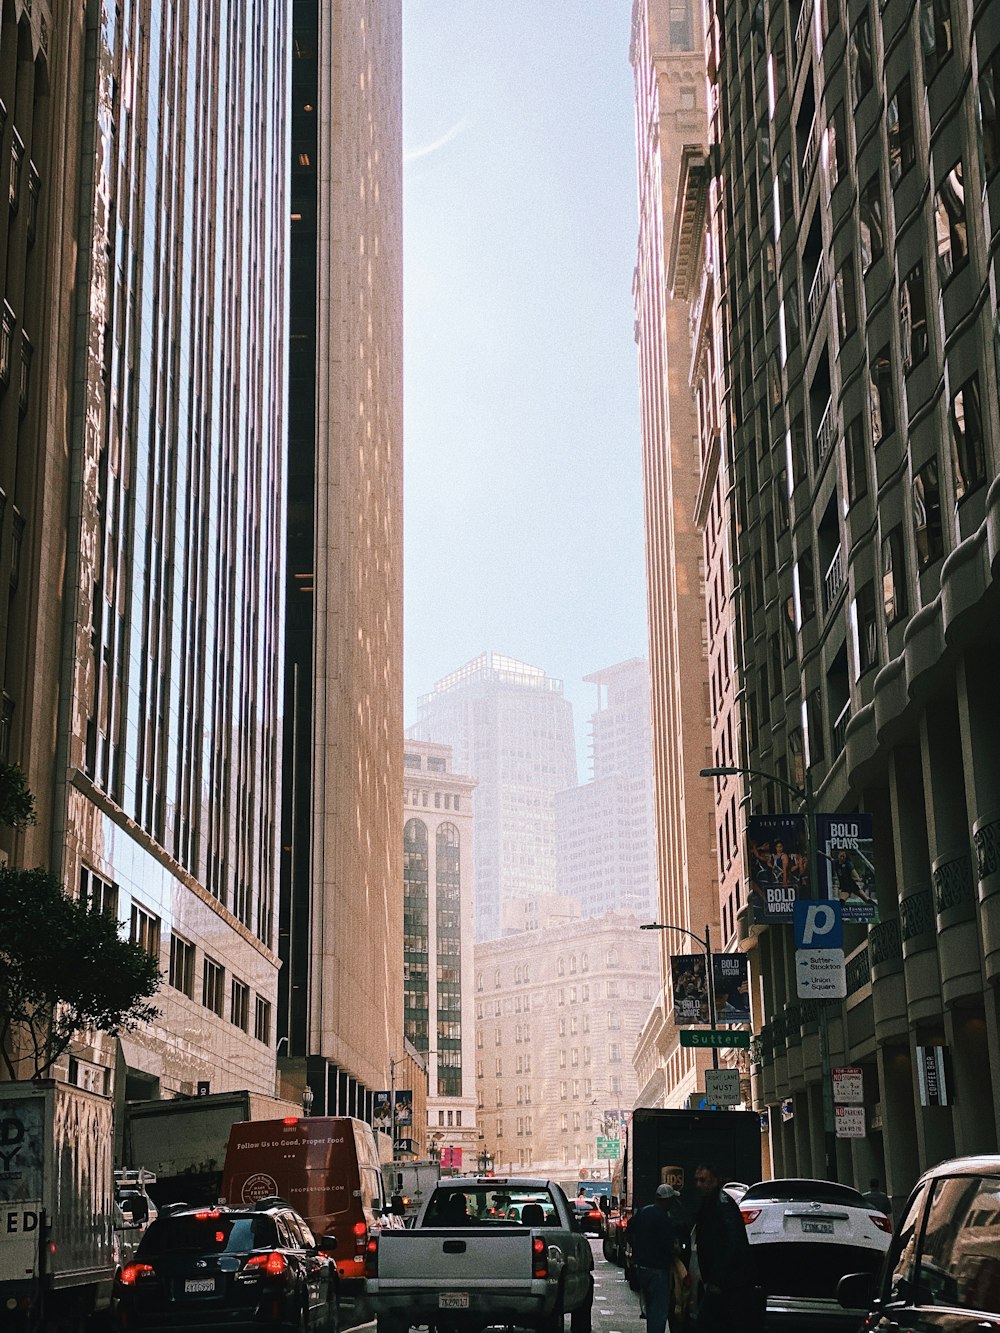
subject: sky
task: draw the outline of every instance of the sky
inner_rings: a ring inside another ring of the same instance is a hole
[[[628,58],[631,0],[404,0],[405,580],[405,695],[407,723],[418,717],[417,699],[440,677],[489,648],[519,658],[565,680],[581,745],[597,692],[582,676],[647,651],[638,386],[631,287],[637,245],[632,73]]]

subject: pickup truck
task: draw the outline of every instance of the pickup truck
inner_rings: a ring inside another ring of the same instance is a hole
[[[475,1333],[491,1325],[509,1325],[545,1333],[562,1333],[565,1313],[570,1315],[571,1333],[590,1333],[594,1286],[592,1251],[558,1182],[543,1179],[486,1176],[443,1178],[425,1201],[413,1228],[370,1233],[366,1259],[366,1292],[377,1319],[378,1333],[403,1333],[412,1325],[431,1325],[437,1333]]]

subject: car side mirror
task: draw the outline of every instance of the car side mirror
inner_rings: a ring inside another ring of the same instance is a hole
[[[320,1237],[318,1244],[318,1248],[324,1252],[336,1249],[337,1245],[337,1236],[330,1234],[325,1234]]]
[[[871,1306],[875,1289],[875,1275],[869,1272],[858,1272],[845,1275],[840,1279],[836,1291],[838,1302],[846,1309],[862,1309],[867,1311]]]
[[[610,1202],[607,1196],[601,1196],[599,1200],[599,1209],[606,1214],[610,1211]]]

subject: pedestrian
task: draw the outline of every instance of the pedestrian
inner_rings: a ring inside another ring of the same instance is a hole
[[[734,1200],[722,1190],[720,1175],[714,1166],[704,1163],[696,1168],[694,1182],[700,1201],[694,1228],[700,1286],[696,1320],[698,1333],[732,1333],[735,1328],[749,1333],[758,1326],[764,1311],[757,1307],[762,1303],[754,1285],[751,1252],[741,1212]]]
[[[656,1190],[655,1201],[638,1210],[629,1220],[626,1233],[631,1250],[632,1262],[638,1281],[641,1300],[644,1305],[648,1333],[665,1333],[670,1311],[676,1230],[671,1214],[671,1198],[675,1193],[669,1185],[661,1184]]]
[[[880,1181],[878,1177],[871,1177],[869,1184],[869,1189],[863,1193],[863,1199],[873,1207],[884,1213],[891,1218],[892,1214],[892,1207],[890,1198],[880,1187]]]

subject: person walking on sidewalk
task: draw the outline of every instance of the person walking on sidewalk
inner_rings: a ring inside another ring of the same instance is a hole
[[[695,1219],[695,1242],[701,1288],[696,1323],[698,1333],[730,1333],[737,1328],[748,1333],[759,1326],[757,1293],[754,1284],[750,1245],[740,1209],[733,1199],[722,1190],[720,1177],[714,1166],[706,1164],[696,1167],[694,1182],[701,1202]]]
[[[674,1191],[664,1183],[657,1188],[654,1203],[647,1205],[631,1216],[627,1225],[626,1232],[645,1310],[647,1333],[665,1333],[670,1310],[676,1231],[670,1210],[670,1201]]]

